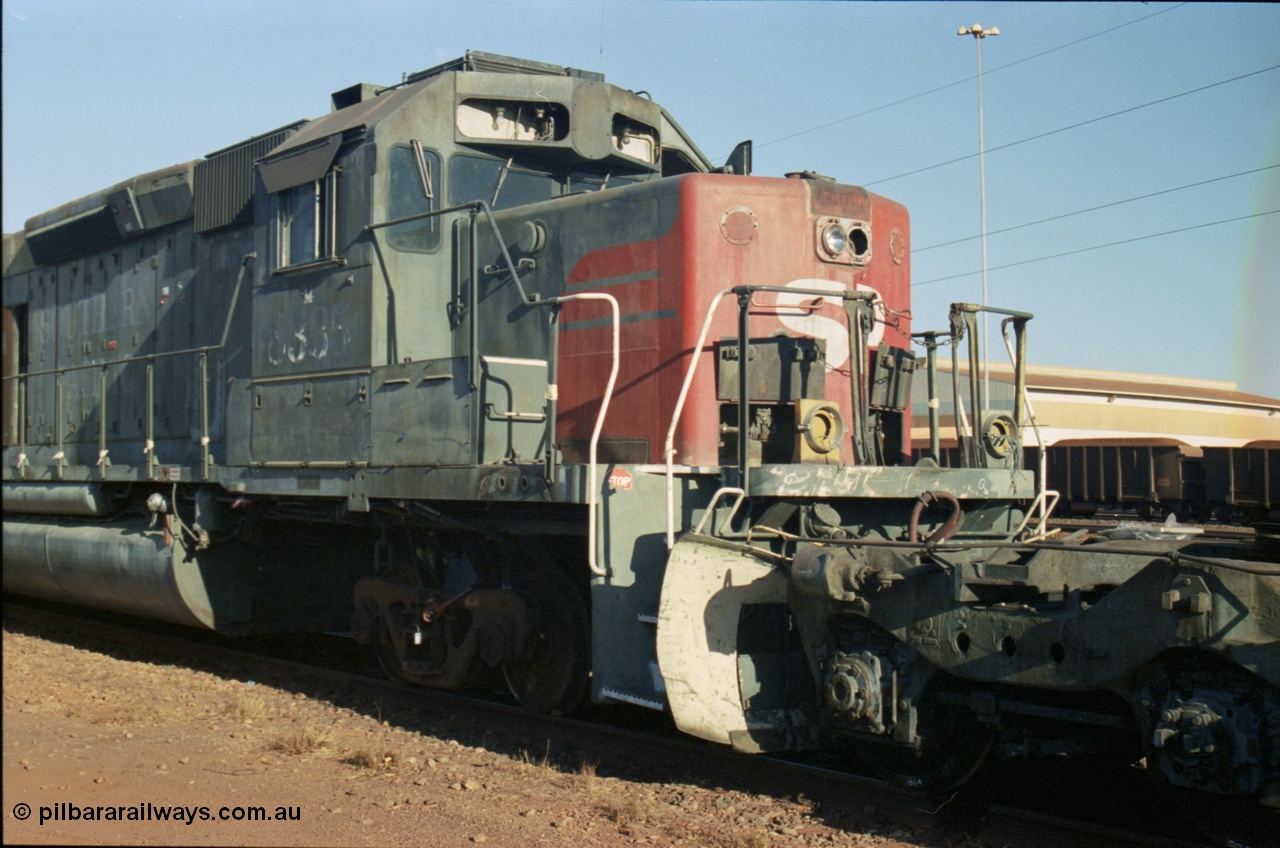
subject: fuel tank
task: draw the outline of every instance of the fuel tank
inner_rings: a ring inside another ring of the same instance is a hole
[[[177,537],[149,527],[145,518],[94,526],[68,520],[6,517],[3,527],[3,591],[55,601],[162,620],[193,627],[218,629],[219,619],[199,563]]]
[[[6,482],[3,487],[3,509],[6,514],[14,513],[64,516],[103,517],[114,511],[119,502],[102,490],[101,486],[91,483],[86,484],[72,483],[51,484],[47,483],[29,484]]]

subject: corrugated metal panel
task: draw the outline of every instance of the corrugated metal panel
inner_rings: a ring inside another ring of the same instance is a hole
[[[206,159],[196,165],[194,174],[195,196],[195,231],[202,233],[226,227],[247,225],[251,221],[255,162],[288,139],[307,122],[301,121],[209,154]]]

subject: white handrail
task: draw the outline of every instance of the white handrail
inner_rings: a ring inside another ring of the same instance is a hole
[[[736,487],[723,487],[715,493],[702,518],[694,529],[695,534],[702,534],[707,521],[712,515],[722,496],[732,494],[738,495],[729,513],[721,523],[718,532],[723,533],[736,514],[746,494],[742,488]]]
[[[1024,385],[1023,396],[1015,399],[1015,404],[1022,402],[1025,406],[1029,420],[1037,440],[1038,468],[1038,498],[1028,513],[1029,517],[1038,505],[1043,511],[1040,523],[1040,534],[1043,535],[1049,517],[1058,500],[1058,492],[1052,492],[1055,496],[1052,504],[1047,506],[1047,494],[1052,493],[1047,488],[1047,458],[1046,449],[1028,390]],[[1020,364],[1008,334],[1008,325],[1012,319],[1007,319],[1001,323],[1002,337],[1016,375]]]
[[[612,362],[610,376],[601,403],[589,447],[589,526],[588,541],[589,549],[588,564],[592,573],[597,576],[605,576],[606,570],[599,565],[597,556],[599,479],[597,469],[597,455],[599,439],[610,403],[619,369],[620,355],[620,313],[618,301],[610,294],[590,292],[559,297],[558,302],[578,300],[595,300],[606,301],[610,304],[612,315]],[[559,391],[557,386],[552,391]]]
[[[666,464],[667,534],[668,550],[674,546],[674,467],[673,460],[675,451],[674,444],[675,431],[685,403],[710,326],[715,310],[724,295],[731,293],[733,289],[725,289],[718,292],[711,301],[681,389],[667,434],[664,449]]]
[[[1015,540],[1026,528],[1039,507],[1042,511],[1042,516],[1039,521],[1038,528],[1034,534],[1020,541],[1030,542],[1039,540],[1047,536],[1047,523],[1049,515],[1056,506],[1061,494],[1055,490],[1042,489],[1038,495],[1019,526],[1012,536]],[[1048,502],[1052,497],[1052,503]]]

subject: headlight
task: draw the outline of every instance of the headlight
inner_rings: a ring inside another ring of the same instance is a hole
[[[824,250],[831,256],[837,256],[844,252],[848,239],[845,231],[838,223],[831,223],[821,230],[821,243]]]
[[[865,266],[871,262],[871,230],[869,221],[855,218],[847,218],[832,216],[822,216],[813,222],[814,244],[814,251],[818,259],[825,263],[844,265]]]

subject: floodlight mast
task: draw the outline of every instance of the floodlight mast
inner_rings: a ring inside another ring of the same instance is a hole
[[[985,146],[984,142],[981,46],[983,39],[989,36],[997,36],[1001,33],[997,27],[985,29],[978,22],[969,27],[960,27],[957,32],[958,36],[972,35],[977,47],[978,112],[979,138],[980,192],[982,275],[982,307],[988,306],[988,273],[986,225],[985,180]],[[982,317],[983,350],[982,372],[985,398],[991,403],[989,379],[989,337],[986,312]]]

